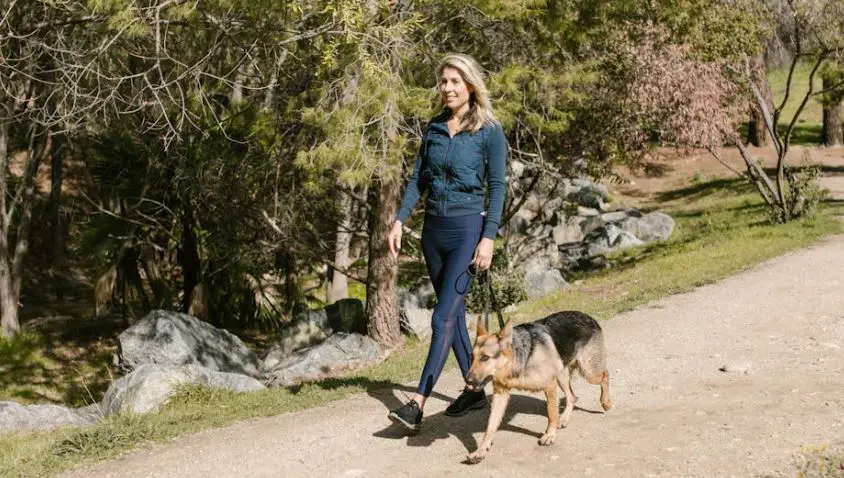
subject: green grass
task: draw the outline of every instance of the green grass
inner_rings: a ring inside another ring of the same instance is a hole
[[[604,320],[658,298],[692,289],[746,269],[777,255],[815,243],[828,234],[842,232],[842,223],[833,216],[844,212],[840,203],[825,207],[816,217],[780,226],[767,225],[765,212],[756,195],[741,182],[720,179],[710,180],[701,179],[688,187],[659,197],[659,208],[675,217],[677,224],[671,239],[663,243],[649,245],[612,256],[616,266],[609,272],[585,278],[581,285],[521,305],[509,316],[517,322],[531,320],[560,308],[584,310]],[[335,378],[291,388],[282,388],[244,394],[186,387],[161,413],[131,417],[115,417],[83,429],[63,429],[51,432],[0,435],[0,473],[4,476],[49,476],[78,465],[113,457],[124,451],[152,442],[162,442],[177,436],[210,428],[226,426],[236,421],[305,409],[359,393],[390,394],[390,390],[413,391],[402,384],[416,379],[426,352],[426,343],[411,343],[382,363]],[[456,365],[451,357],[446,367],[450,369]]]

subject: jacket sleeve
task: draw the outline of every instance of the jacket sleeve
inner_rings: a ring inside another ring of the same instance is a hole
[[[485,147],[488,160],[487,170],[489,198],[487,214],[484,224],[482,236],[494,240],[500,225],[505,196],[505,177],[507,152],[508,144],[502,128],[499,123],[490,128]]]
[[[420,186],[420,172],[424,157],[423,157],[427,135],[426,133],[422,139],[417,156],[414,168],[409,180],[399,209],[396,215],[396,219],[400,220],[404,224],[406,224],[414,208],[421,196],[422,192]]]

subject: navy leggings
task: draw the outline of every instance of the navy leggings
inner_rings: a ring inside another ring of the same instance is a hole
[[[432,315],[432,334],[429,352],[420,380],[417,392],[426,397],[430,395],[447,359],[449,350],[453,349],[462,373],[465,379],[471,364],[471,347],[465,317],[464,297],[470,286],[471,278],[467,271],[481,237],[484,217],[479,213],[466,216],[450,217],[425,216],[422,237],[422,248],[429,275],[437,295],[437,303]]]

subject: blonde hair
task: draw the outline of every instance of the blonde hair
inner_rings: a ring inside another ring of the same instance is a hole
[[[442,75],[444,68],[454,68],[459,72],[464,82],[472,87],[473,91],[470,95],[468,110],[461,120],[460,129],[467,129],[474,133],[486,124],[496,124],[498,120],[494,113],[487,88],[485,84],[482,71],[478,63],[469,55],[455,53],[446,55],[441,61],[437,69],[438,78]],[[437,87],[440,111],[446,107],[440,91],[441,86]]]

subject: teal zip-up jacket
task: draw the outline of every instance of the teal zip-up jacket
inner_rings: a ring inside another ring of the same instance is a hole
[[[497,236],[505,198],[505,174],[507,151],[507,142],[500,124],[486,125],[476,132],[462,131],[451,138],[446,124],[450,112],[445,112],[431,120],[424,135],[415,164],[396,218],[406,223],[423,193],[428,193],[425,203],[425,214],[449,217],[482,213],[485,209],[485,178],[488,185],[489,200],[482,235],[493,240]]]

